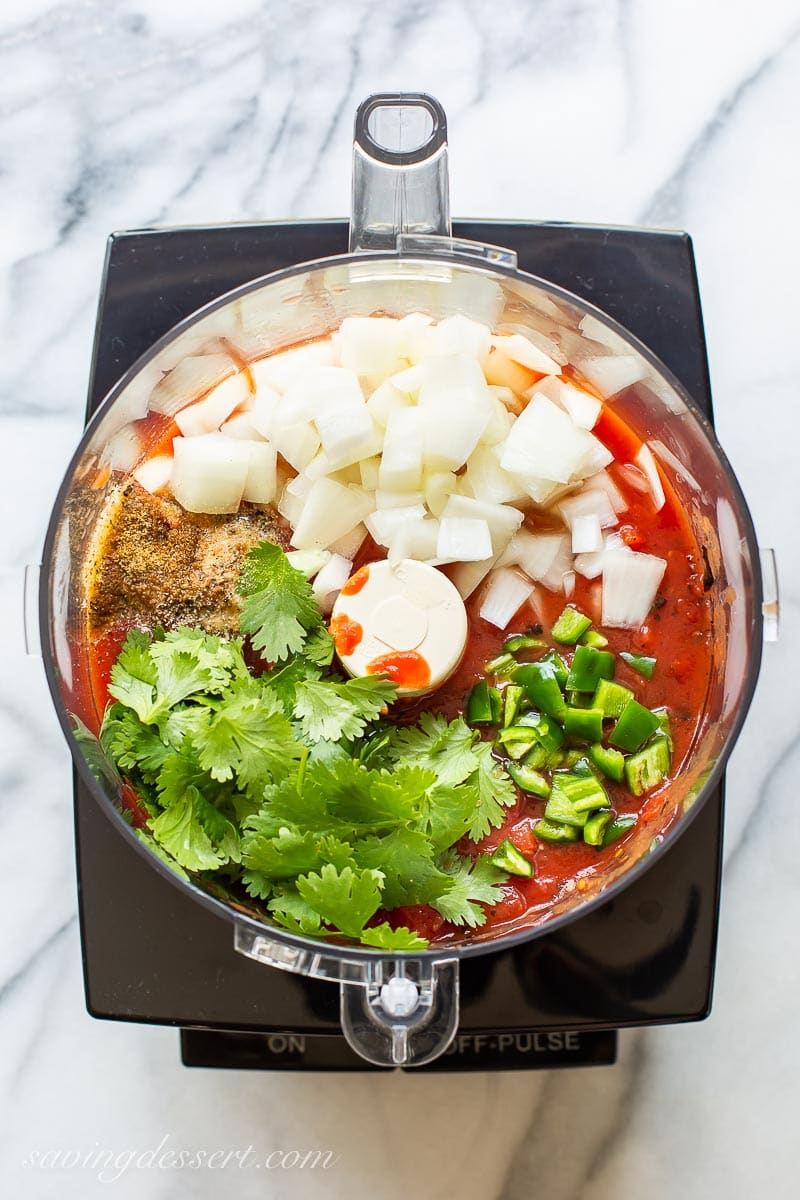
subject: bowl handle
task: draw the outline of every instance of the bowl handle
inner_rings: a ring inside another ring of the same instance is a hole
[[[456,1033],[459,1013],[459,965],[456,959],[430,961],[395,959],[379,959],[371,964],[366,985],[347,982],[340,983],[340,1018],[344,1037],[359,1056],[376,1065],[390,1067],[410,1067],[423,1065],[439,1057],[447,1048]]]

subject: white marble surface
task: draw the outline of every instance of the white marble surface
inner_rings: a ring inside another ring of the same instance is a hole
[[[408,2],[204,0],[7,0],[0,9],[0,164],[2,296],[2,619],[0,841],[3,932],[0,948],[0,1160],[8,1197],[210,1196],[227,1187],[242,1196],[438,1196],[616,1200],[795,1195],[800,1052],[797,1033],[800,824],[797,819],[798,500],[797,471],[799,347],[797,332],[800,22],[796,1],[630,0]],[[686,227],[695,236],[721,438],[742,481],[762,542],[777,547],[783,594],[782,643],[768,650],[755,704],[729,769],[725,883],[714,1013],[705,1024],[625,1034],[615,1070],[461,1077],[290,1077],[183,1071],[173,1031],[93,1022],[84,1012],[76,915],[68,756],[47,697],[40,664],[20,651],[19,567],[36,560],[61,470],[80,431],[104,238],[114,228],[238,219],[344,215],[348,206],[349,143],[353,108],[370,90],[427,89],[443,100],[450,123],[453,210],[457,215],[559,218]],[[328,1171],[128,1170],[114,1184],[91,1170],[36,1170],[23,1165],[31,1150],[154,1150],[166,1135],[174,1148],[332,1149],[339,1159]]]

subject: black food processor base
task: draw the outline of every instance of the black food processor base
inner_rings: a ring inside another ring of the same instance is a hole
[[[617,1028],[699,1020],[709,1012],[714,968],[721,866],[723,791],[721,786],[669,853],[615,899],[560,930],[517,947],[461,962],[461,1023],[448,1053],[421,1071],[551,1067],[614,1063]],[[153,870],[122,838],[76,777],[74,794],[80,918],[87,1006],[94,1017],[180,1026],[183,1063],[191,1066],[302,1070],[378,1070],[357,1057],[342,1038],[338,1018],[339,986],[268,968],[234,952],[232,924],[192,902]],[[248,280],[295,263],[347,252],[347,223],[330,221],[137,231],[115,234],[109,242],[99,306],[88,409],[90,415],[120,376],[160,336],[204,303]],[[551,223],[454,222],[454,236],[515,248],[521,269],[559,283],[613,315],[664,360],[710,417],[711,401],[701,313],[691,243],[686,234]]]

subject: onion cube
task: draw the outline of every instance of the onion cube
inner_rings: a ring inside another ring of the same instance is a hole
[[[165,489],[169,483],[172,471],[173,463],[173,456],[166,454],[152,457],[144,461],[133,473],[134,479],[149,493],[154,494]]]
[[[424,411],[415,407],[397,409],[389,415],[379,471],[379,485],[382,490],[402,492],[419,488],[422,481],[422,466],[424,419]]]
[[[293,348],[249,363],[248,367],[255,384],[257,393],[263,387],[283,393],[299,376],[313,367],[333,365],[334,361],[334,350],[330,337],[322,340]]]
[[[310,421],[287,425],[275,424],[272,440],[277,450],[296,471],[303,471],[315,456],[320,446],[320,438],[316,428]]]
[[[500,350],[509,358],[520,365],[543,375],[560,375],[562,366],[537,346],[528,338],[519,334],[497,335],[490,340],[495,348]]]
[[[594,427],[602,409],[602,402],[585,390],[555,377],[550,377],[537,384],[537,390],[558,404],[571,418],[576,426],[589,430]]]
[[[667,565],[665,560],[652,555],[630,551],[627,547],[605,551],[602,573],[602,615],[601,622],[604,626],[635,629],[641,627],[645,622],[652,606]]]
[[[218,431],[190,438],[178,437],[173,439],[173,464],[170,482],[171,489],[176,499],[187,511],[210,514],[226,514],[238,512],[250,466],[250,455],[247,443],[226,437]]]
[[[175,414],[175,421],[184,436],[198,436],[218,430],[223,421],[227,420],[236,408],[250,397],[249,381],[245,373],[240,372],[227,378],[210,390],[205,397],[181,410]]]
[[[429,329],[427,347],[427,356],[455,355],[469,355],[481,361],[489,352],[492,336],[488,326],[461,315],[454,315],[440,321]]]
[[[315,423],[325,452],[333,469],[337,470],[358,463],[361,459],[373,456],[380,448],[380,441],[363,399],[359,407],[345,408],[316,413]]]
[[[387,317],[348,317],[343,320],[338,332],[338,341],[340,357],[343,366],[349,368],[358,375],[377,380],[382,380],[398,371],[408,363],[405,355],[406,337],[398,319]]]
[[[487,589],[482,599],[479,614],[481,618],[501,629],[505,629],[513,617],[530,597],[534,590],[533,583],[509,567],[500,567],[492,573]]]
[[[565,483],[580,477],[587,463],[593,460],[597,453],[597,447],[606,450],[590,432],[576,426],[570,417],[552,401],[540,392],[536,392],[515,422],[506,439],[502,453],[501,464],[505,469],[521,477]]]
[[[580,371],[592,385],[606,398],[616,395],[625,388],[647,376],[647,366],[640,357],[631,354],[612,355],[606,356],[593,356],[577,359],[576,364]]]
[[[423,456],[426,467],[435,469],[456,470],[464,464],[475,448],[491,418],[493,409],[493,399],[476,360],[463,354],[425,360],[423,381],[419,395],[419,408],[425,412],[423,443]]]
[[[319,414],[345,409],[364,407],[364,396],[356,374],[352,370],[331,366],[314,366],[300,373],[286,390],[280,408],[281,418],[289,423],[316,419]]]
[[[243,500],[253,503],[264,504],[270,503],[275,499],[276,489],[276,476],[277,452],[274,446],[267,442],[257,441],[243,441],[242,444],[247,447],[249,454],[249,465],[242,496]]]
[[[252,441],[259,441],[266,440],[253,421],[252,411],[244,411],[235,414],[223,423],[220,428],[220,432],[225,436]]]
[[[359,488],[346,486],[328,477],[321,477],[315,481],[302,502],[302,510],[296,523],[291,541],[294,547],[300,549],[325,549],[348,533],[366,517],[372,502],[370,496]]]
[[[407,521],[392,535],[389,545],[388,557],[390,561],[397,561],[404,558],[409,558],[421,561],[429,561],[436,558],[439,529],[439,522],[435,519],[426,517],[419,519]]]
[[[373,539],[380,545],[389,546],[394,535],[407,522],[424,518],[426,514],[423,506],[421,504],[378,510],[364,516],[364,522]]]
[[[331,554],[328,560],[316,576],[312,589],[313,598],[323,613],[327,615],[331,610],[336,597],[344,584],[349,578],[352,572],[352,561],[338,554]]]
[[[575,494],[562,499],[557,506],[558,511],[567,526],[573,531],[575,520],[592,513],[598,517],[601,528],[610,528],[618,523],[617,514],[612,506],[607,492],[600,488],[587,488]]]
[[[493,557],[492,540],[487,522],[482,519],[450,517],[444,516],[440,522],[436,553],[437,558],[443,562],[475,562],[484,561]]]
[[[599,551],[603,544],[603,538],[600,518],[596,512],[591,512],[576,515],[572,523],[572,554],[589,553]]]

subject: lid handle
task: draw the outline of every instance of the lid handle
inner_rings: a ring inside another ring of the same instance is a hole
[[[395,250],[398,234],[433,234],[447,236],[451,234],[447,156],[447,125],[444,110],[437,100],[425,93],[384,93],[371,95],[356,110],[353,152],[352,195],[349,246],[351,252]]]

